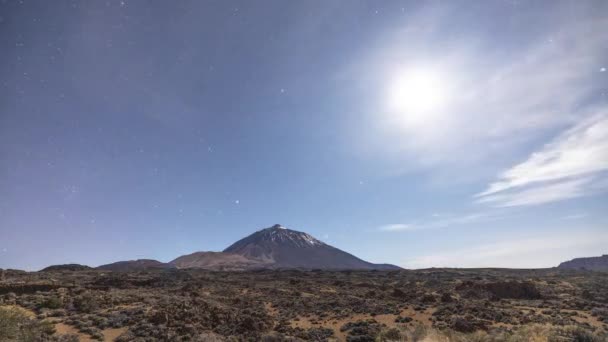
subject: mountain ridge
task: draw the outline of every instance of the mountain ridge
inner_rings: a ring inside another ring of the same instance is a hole
[[[236,254],[222,252],[202,251],[180,256],[168,263],[180,269],[187,268],[196,268],[220,270],[244,270],[253,268],[262,267],[264,263],[254,260],[249,259],[240,255]]]
[[[605,255],[594,257],[585,257],[575,258],[571,260],[563,262],[558,265],[558,268],[567,269],[578,269],[582,270],[603,271],[608,271],[608,254],[603,254]]]
[[[168,269],[175,268],[175,266],[170,264],[161,262],[157,260],[149,259],[135,259],[137,260],[119,261],[99,266],[95,268],[99,270],[112,271],[125,272],[134,271],[156,269]]]
[[[225,270],[234,271],[258,269],[316,269],[339,270],[396,270],[402,268],[389,264],[376,264],[368,262],[319,240],[307,233],[289,229],[278,224],[261,229],[233,243],[221,252],[209,251],[198,251],[188,254],[179,256],[171,261],[166,263],[151,259],[141,259],[115,262],[95,267],[95,269],[105,271],[130,271],[197,268],[211,270]],[[62,265],[46,267],[44,271],[69,267]]]

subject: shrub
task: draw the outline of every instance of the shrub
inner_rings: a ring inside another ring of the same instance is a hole
[[[4,308],[0,307],[0,341],[38,342],[44,339],[55,332],[53,325],[48,322],[39,322],[33,319],[30,319],[23,310],[15,308]]]
[[[598,335],[584,329],[577,327],[578,328],[573,328],[566,334],[571,338],[573,342],[594,342],[607,341],[604,339],[608,337],[607,335],[602,337]]]
[[[413,321],[414,320],[410,317],[404,316],[399,316],[395,318],[395,322],[398,323],[409,323]]]
[[[326,328],[310,328],[312,329],[308,329],[308,337],[310,340],[317,341],[324,341],[328,339],[330,337],[334,335],[334,333],[332,329]]]
[[[401,333],[398,329],[394,328],[390,328],[390,329],[382,331],[378,337],[380,341],[401,341],[402,337]]]
[[[99,308],[99,304],[96,298],[92,294],[88,293],[84,293],[84,294],[74,297],[73,304],[75,309],[81,312],[87,313],[91,313]]]
[[[63,302],[60,298],[56,297],[46,297],[40,304],[40,308],[59,309],[63,307]]]

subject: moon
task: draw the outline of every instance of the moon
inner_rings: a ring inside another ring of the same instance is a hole
[[[416,125],[430,123],[438,118],[437,116],[440,109],[447,103],[446,84],[447,80],[443,77],[439,71],[423,68],[411,68],[413,69],[401,70],[393,75],[388,88],[388,107],[392,114],[397,116],[407,123]]]

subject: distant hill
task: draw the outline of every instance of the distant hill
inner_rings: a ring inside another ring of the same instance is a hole
[[[580,269],[596,271],[608,271],[608,255],[604,255],[597,257],[590,257],[576,258],[569,261],[563,262],[557,268],[570,269]]]
[[[316,269],[359,269],[363,270],[380,269],[400,269],[396,266],[384,264],[374,264],[360,259],[348,253],[322,242],[306,233],[288,229],[280,225],[273,226],[256,232],[236,242],[224,250],[225,253],[231,253],[240,255],[249,259],[260,261],[268,268],[293,268]]]
[[[110,271],[118,271],[122,272],[133,271],[145,270],[166,269],[175,268],[175,266],[167,263],[163,263],[159,261],[150,259],[137,259],[139,260],[121,261],[117,262],[100,266],[95,269]]]
[[[264,263],[260,261],[248,258],[238,254],[219,252],[197,252],[179,257],[169,263],[181,269],[184,268],[198,268],[216,270],[241,270],[264,267]]]
[[[59,265],[55,265],[49,266],[39,271],[42,272],[50,272],[69,271],[80,271],[91,270],[94,268],[85,265],[77,264],[63,264]]]

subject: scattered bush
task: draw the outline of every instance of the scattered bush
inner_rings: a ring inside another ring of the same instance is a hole
[[[0,341],[36,342],[45,340],[49,336],[55,332],[53,325],[47,322],[40,322],[30,318],[27,315],[23,310],[16,308],[6,308],[0,307]]]
[[[91,313],[99,308],[99,303],[96,297],[90,293],[86,292],[73,298],[73,305],[76,310],[85,313]]]
[[[410,317],[405,316],[399,316],[395,318],[395,322],[398,323],[409,323],[413,321],[414,320]]]

